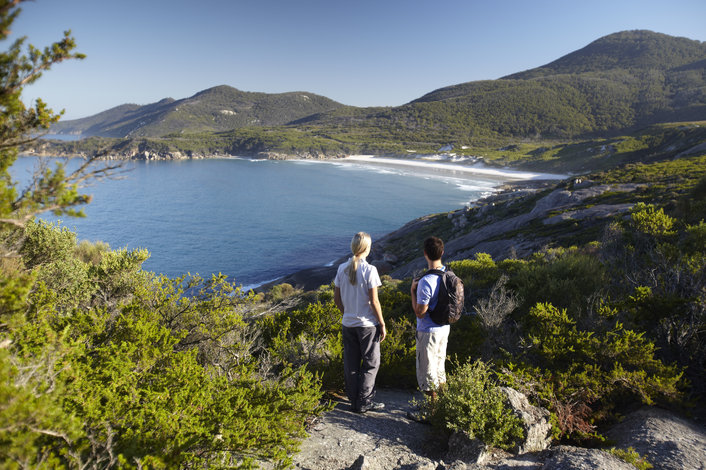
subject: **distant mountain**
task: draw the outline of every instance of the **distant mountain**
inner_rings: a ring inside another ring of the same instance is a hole
[[[438,89],[398,109],[392,120],[414,123],[415,116],[433,115],[435,123],[455,133],[486,131],[500,135],[531,136],[536,135],[566,137],[589,133],[617,131],[661,122],[706,120],[706,43],[642,30],[616,33],[602,38],[547,65],[496,80],[471,82]]]
[[[158,141],[130,144],[139,149],[168,147],[188,155],[225,153],[246,155],[268,151],[282,155],[338,155],[354,153],[404,153],[409,149],[433,151],[446,144],[487,148],[506,140],[532,141],[579,138],[625,134],[650,125],[669,122],[706,121],[706,43],[643,30],[620,32],[603,37],[580,49],[543,66],[494,80],[468,82],[435,90],[407,104],[396,107],[361,108],[346,106],[323,97],[304,92],[279,94],[247,93],[225,86],[209,89],[183,100],[164,100],[148,106],[125,105],[88,118],[56,124],[51,131],[131,138],[169,136]]]
[[[156,137],[186,131],[191,132],[215,132],[253,126],[279,126],[314,114],[341,108],[343,105],[327,98],[307,92],[295,92],[275,94],[244,92],[232,87],[223,85],[202,91],[188,98],[177,100],[167,98],[155,103],[142,106],[131,104],[122,105],[89,117],[74,120],[62,121],[52,126],[52,133],[110,137]]]
[[[706,43],[681,37],[675,37],[646,30],[634,30],[612,34],[599,39],[580,49],[544,66],[504,77],[506,79],[526,79],[559,74],[578,74],[590,72],[603,72],[611,70],[654,70],[667,71],[694,64],[704,60],[706,56]]]

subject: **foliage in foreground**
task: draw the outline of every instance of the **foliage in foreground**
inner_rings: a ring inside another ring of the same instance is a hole
[[[595,428],[594,423],[607,419],[613,412],[637,401],[649,405],[658,401],[665,403],[676,400],[681,373],[677,366],[665,364],[655,357],[655,345],[644,338],[644,334],[625,329],[619,322],[589,330],[579,329],[564,309],[560,310],[550,304],[539,304],[531,309],[526,320],[529,324],[524,343],[526,349],[509,364],[505,379],[511,386],[532,396],[535,401],[551,411],[556,437],[567,436],[580,439],[590,437]]]
[[[29,109],[21,100],[22,87],[35,81],[55,63],[84,57],[74,52],[75,42],[68,31],[63,39],[42,50],[26,45],[22,37],[0,54],[0,336],[0,468],[253,468],[257,459],[268,459],[278,466],[286,465],[303,432],[307,417],[322,410],[319,379],[304,369],[273,362],[257,345],[257,332],[249,318],[252,299],[218,275],[206,281],[198,277],[170,279],[142,271],[141,264],[150,255],[145,251],[110,250],[105,244],[77,244],[73,232],[33,220],[44,212],[81,216],[78,207],[91,199],[79,191],[86,180],[114,175],[120,165],[94,167],[91,159],[69,175],[62,166],[41,168],[27,187],[19,193],[9,171],[18,155],[18,149],[59,119],[40,99]],[[22,0],[0,0],[0,42],[8,37]]]
[[[41,222],[29,224],[22,251],[26,265],[14,272],[6,272],[0,312],[3,328],[1,383],[5,406],[0,411],[0,421],[7,423],[0,432],[2,461],[40,468],[99,466],[105,468],[237,467],[249,467],[258,458],[286,464],[304,433],[305,417],[322,411],[318,379],[304,369],[273,362],[256,347],[256,332],[248,318],[250,298],[216,275],[211,280],[155,277],[139,268],[147,253],[136,251],[104,251],[95,265],[78,260],[74,233]]]

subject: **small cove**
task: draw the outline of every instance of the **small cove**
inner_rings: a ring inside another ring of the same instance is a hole
[[[104,181],[83,190],[94,198],[85,208],[86,218],[63,218],[61,224],[76,231],[79,240],[105,241],[113,248],[147,248],[152,255],[144,264],[145,269],[174,277],[189,272],[206,276],[220,272],[246,287],[252,287],[301,269],[328,264],[347,253],[351,234],[361,230],[368,231],[375,239],[422,215],[458,209],[493,191],[508,175],[466,174],[428,169],[418,166],[381,165],[368,161],[278,161],[230,158],[224,159],[165,161],[132,161],[125,164],[130,170],[124,179]],[[35,157],[22,157],[12,168],[14,177],[26,182],[37,161]],[[55,216],[43,216],[45,220],[56,221]],[[79,162],[69,161],[70,168]]]

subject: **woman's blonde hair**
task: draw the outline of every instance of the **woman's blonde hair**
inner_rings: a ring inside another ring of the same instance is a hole
[[[353,238],[350,245],[353,256],[348,266],[345,271],[349,278],[350,284],[355,285],[356,283],[356,275],[358,267],[358,264],[362,256],[371,246],[371,238],[369,234],[365,232],[358,232]]]

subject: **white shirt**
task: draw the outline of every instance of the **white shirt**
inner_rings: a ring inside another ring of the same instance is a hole
[[[381,283],[376,267],[371,265],[364,260],[358,261],[358,266],[355,285],[351,285],[348,274],[345,271],[347,266],[353,261],[350,259],[345,263],[341,264],[338,269],[334,282],[335,286],[339,288],[341,293],[341,297],[344,307],[344,312],[342,322],[343,326],[350,327],[369,327],[378,325],[379,323],[372,306],[369,295],[369,290],[375,287],[379,287]]]

